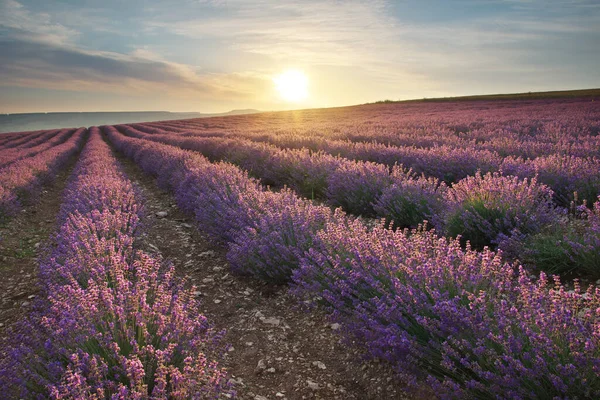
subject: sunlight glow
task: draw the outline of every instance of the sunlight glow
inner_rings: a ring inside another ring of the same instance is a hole
[[[284,100],[292,102],[298,102],[304,100],[308,97],[308,78],[305,73],[299,70],[288,70],[273,79],[278,92]]]

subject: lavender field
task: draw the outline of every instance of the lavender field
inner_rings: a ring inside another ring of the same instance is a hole
[[[0,397],[35,399],[155,399],[254,398],[235,384],[245,376],[232,379],[227,328],[201,313],[203,303],[214,303],[185,277],[181,260],[163,258],[140,245],[148,235],[147,216],[151,215],[145,194],[127,171],[137,167],[174,201],[173,206],[226,257],[228,275],[290,295],[303,312],[324,314],[335,336],[387,370],[399,398],[490,399],[600,399],[600,99],[592,97],[575,98],[384,103],[347,107],[2,134],[0,138],[0,225],[9,226],[37,207],[63,172],[68,171],[58,210],[52,216],[52,231],[36,251],[35,294],[25,311],[3,319],[0,355]],[[308,397],[277,391],[275,398],[362,398],[345,392],[319,392],[311,380]],[[2,254],[17,254],[18,246],[8,237],[0,237]],[[17,256],[2,261],[19,263]]]

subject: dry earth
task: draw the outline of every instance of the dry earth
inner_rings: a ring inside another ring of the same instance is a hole
[[[74,166],[76,157],[73,157],[68,166],[60,171],[53,182],[43,187],[35,204],[25,206],[19,214],[6,223],[0,226],[0,343],[4,339],[7,329],[15,324],[22,316],[27,314],[33,300],[38,294],[38,257],[48,239],[56,227],[56,217],[63,199],[62,193]]]

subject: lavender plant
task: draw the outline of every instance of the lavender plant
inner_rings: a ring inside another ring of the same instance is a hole
[[[536,268],[541,269],[549,273],[555,273],[562,274],[570,272],[587,275],[594,278],[600,277],[600,202],[596,201],[591,209],[584,205],[576,207],[575,214],[557,221],[539,233],[529,238],[523,244],[522,257],[524,262]]]
[[[333,219],[333,212],[327,207],[314,205],[310,202],[300,199],[290,191],[284,191],[277,199],[264,208],[264,212],[253,225],[245,228],[230,243],[227,257],[234,271],[239,273],[253,276],[265,281],[277,284],[286,283],[290,278],[293,271],[299,265],[299,261],[304,252],[312,247],[314,235]]]
[[[383,191],[393,183],[393,178],[390,173],[388,168],[384,165],[368,162],[343,162],[329,175],[326,196],[332,206],[340,206],[345,210],[354,214],[366,216],[374,216],[375,212],[373,206]]]
[[[441,222],[439,220],[444,212],[445,202],[444,197],[448,187],[442,182],[434,178],[426,178],[425,176],[415,177],[414,174],[408,173],[406,179],[397,179],[396,182],[384,190],[372,207],[378,216],[385,218],[387,224],[392,223],[397,228],[415,228],[426,220],[435,226],[439,226]]]
[[[502,176],[498,173],[489,173],[485,175],[479,174],[464,179],[452,186],[447,193],[447,210],[444,222],[446,233],[453,238],[460,235],[463,242],[468,241],[474,248],[481,249],[485,246],[502,247],[502,244],[515,235],[527,235],[539,232],[544,227],[560,216],[560,212],[552,203],[553,191],[546,186],[538,183],[536,178],[523,180],[513,176]]]
[[[363,345],[369,355],[390,362],[402,377],[416,386],[425,380],[441,398],[588,398],[600,395],[600,384],[596,378],[600,368],[600,338],[596,328],[600,317],[600,289],[589,288],[584,294],[578,289],[568,293],[556,278],[553,286],[542,273],[537,281],[532,281],[522,269],[517,273],[513,266],[504,263],[499,255],[487,250],[480,252],[462,249],[459,241],[440,238],[429,230],[393,231],[380,226],[370,230],[358,221],[349,220],[343,223],[333,222],[317,233],[314,246],[306,254],[294,276],[295,292],[304,299],[321,303],[337,321],[343,323],[351,339]]]
[[[294,290],[301,298],[319,302],[339,321],[343,323],[350,338],[363,345],[369,356],[385,360],[396,368],[400,376],[414,383],[428,382],[441,398],[591,398],[600,396],[600,386],[597,376],[600,372],[600,338],[597,327],[600,319],[600,291],[592,286],[583,293],[576,284],[575,291],[567,291],[556,277],[552,284],[543,272],[535,281],[518,266],[505,263],[499,254],[486,249],[481,252],[462,247],[459,239],[448,240],[424,229],[405,231],[385,229],[384,222],[372,229],[348,217],[340,210],[310,237],[310,243],[297,241],[305,250],[297,268],[290,236],[312,230],[311,219],[293,208],[284,216],[269,213],[270,199],[285,198],[285,194],[260,194],[264,189],[240,172],[222,172],[233,166],[210,163],[200,157],[187,164],[179,161],[190,155],[170,146],[121,136],[116,130],[107,129],[116,146],[135,157],[141,154],[154,160],[143,165],[148,172],[165,176],[172,173],[152,164],[170,157],[177,159],[178,174],[191,177],[187,184],[170,183],[180,192],[179,206],[192,210],[200,210],[207,199],[213,202],[208,212],[196,217],[200,227],[212,223],[215,231],[221,223],[225,241],[234,243],[230,255],[243,271],[270,279],[269,268],[280,261],[284,267],[273,272],[284,276],[293,270]],[[447,195],[461,215],[477,211],[470,202],[501,211],[505,217],[499,225],[486,221],[484,213],[473,219],[484,227],[500,227],[500,234],[511,236],[517,232],[533,233],[558,214],[551,202],[552,191],[533,180],[521,180],[496,174],[479,175],[456,185]],[[262,249],[277,248],[284,242],[281,261],[269,251],[270,258],[254,258]],[[243,235],[257,245],[248,250],[242,246]],[[251,264],[242,264],[243,254],[250,254]]]

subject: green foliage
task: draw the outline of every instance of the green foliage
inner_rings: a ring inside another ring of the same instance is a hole
[[[572,220],[567,223],[558,223],[538,234],[531,236],[525,243],[525,249],[523,257],[523,262],[536,268],[552,274],[563,274],[573,272],[579,275],[584,274],[596,277],[600,277],[600,249],[585,242],[587,231],[585,221],[581,220]]]
[[[448,236],[453,237],[461,236],[461,243],[464,247],[468,240],[474,249],[482,249],[487,246],[494,249],[495,245],[492,241],[499,230],[489,228],[495,227],[501,229],[501,225],[500,221],[504,220],[505,214],[501,209],[495,208],[488,208],[483,200],[479,199],[474,199],[471,201],[465,202],[460,209],[456,210],[446,221],[446,231]]]

